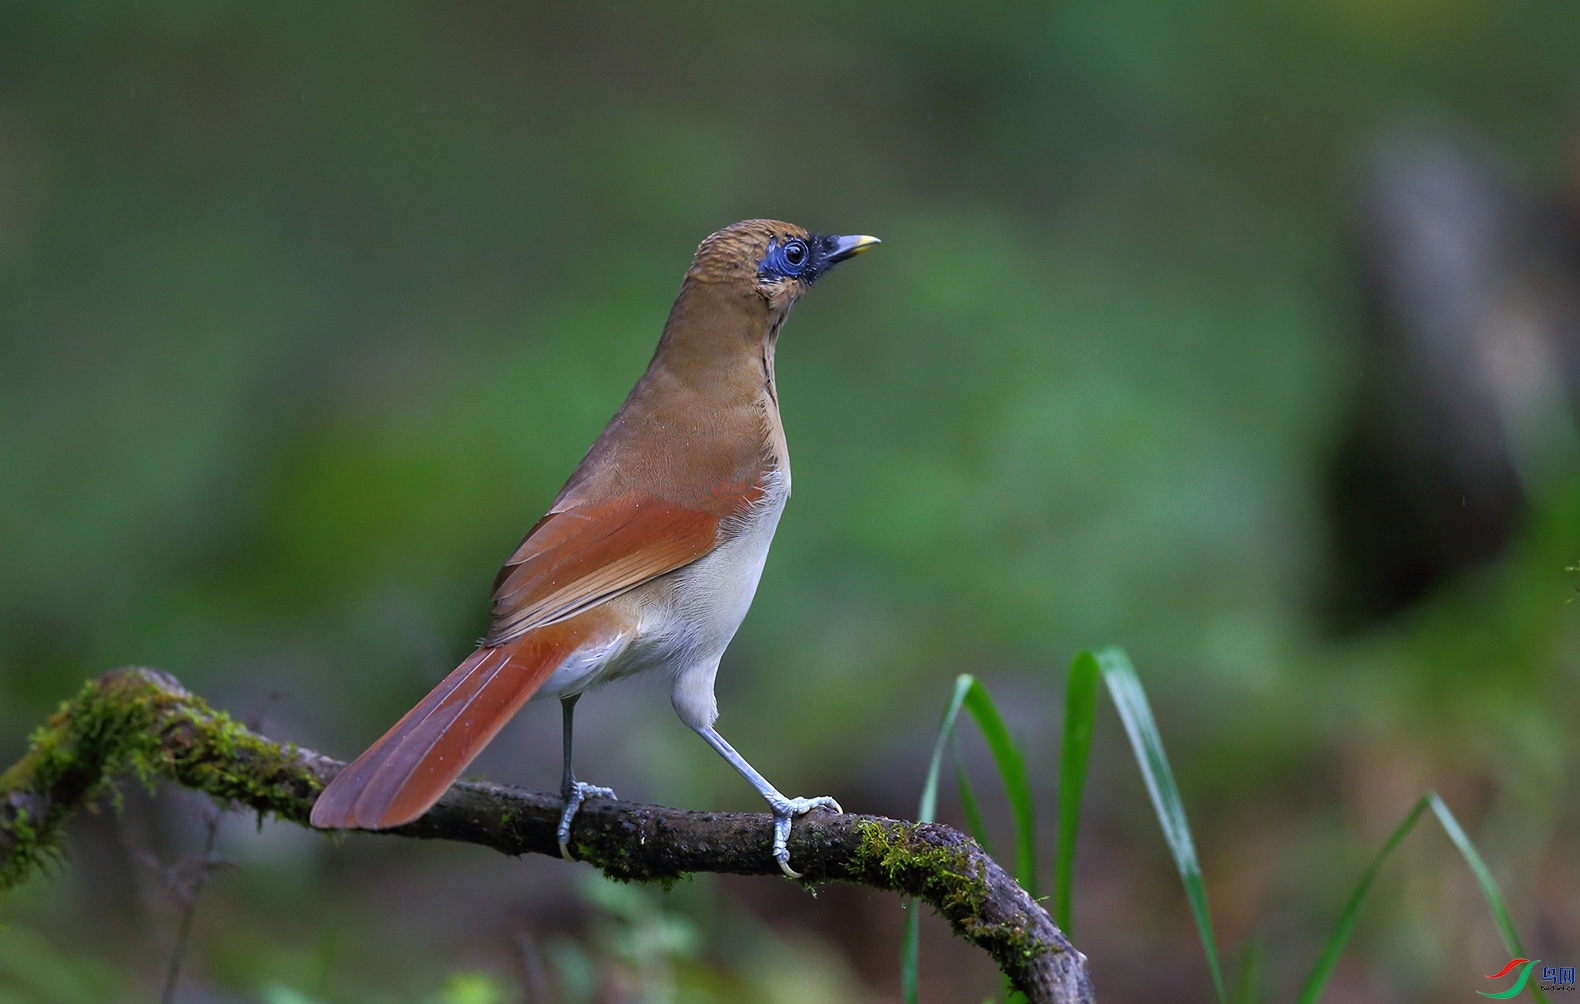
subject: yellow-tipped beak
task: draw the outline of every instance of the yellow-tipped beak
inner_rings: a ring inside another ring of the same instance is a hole
[[[862,253],[882,242],[876,237],[864,235],[836,237],[837,246],[834,252],[828,256],[829,263],[836,263]]]

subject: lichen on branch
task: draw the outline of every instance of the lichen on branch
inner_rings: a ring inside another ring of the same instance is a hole
[[[149,668],[116,670],[89,682],[32,735],[27,753],[0,776],[0,890],[15,886],[59,856],[62,830],[70,814],[112,793],[114,779],[131,774],[149,785],[161,778],[206,793],[219,802],[306,826],[314,799],[343,763],[259,735],[184,689],[173,677]],[[936,909],[960,935],[985,950],[1032,1004],[1082,1004],[1095,1000],[1084,960],[1042,909],[976,842],[948,826],[818,810],[797,821],[791,835],[790,854],[809,882],[844,881],[918,897]],[[694,812],[602,799],[588,802],[577,815],[571,843],[574,854],[618,880],[668,882],[692,872],[779,875],[771,853],[770,815]],[[511,854],[559,854],[555,833],[562,804],[557,794],[479,782],[462,782],[420,819],[383,834],[471,842]]]
[[[175,679],[157,670],[138,668],[115,671],[88,682],[31,736],[27,753],[0,776],[0,890],[14,886],[59,854],[61,829],[72,813],[108,794],[116,777],[131,774],[150,785],[160,777],[206,793],[225,804],[236,803],[304,825],[325,776],[315,760],[325,759],[263,738],[184,689]]]

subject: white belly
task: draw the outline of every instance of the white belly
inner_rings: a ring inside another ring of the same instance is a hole
[[[773,472],[768,478],[763,495],[747,514],[726,529],[726,540],[704,557],[608,602],[630,617],[634,630],[617,640],[573,655],[551,675],[533,699],[574,694],[606,682],[654,669],[674,674],[672,701],[681,719],[694,728],[710,726],[718,714],[712,688],[721,656],[746,616],[760,579],[775,530],[789,494],[788,472]]]

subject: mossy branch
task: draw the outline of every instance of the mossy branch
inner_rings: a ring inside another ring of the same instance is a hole
[[[61,831],[69,815],[104,795],[118,776],[134,773],[148,783],[159,777],[208,794],[222,804],[240,806],[305,826],[318,791],[344,766],[338,761],[257,735],[155,669],[118,669],[89,682],[33,735],[28,753],[0,776],[0,890],[16,885],[59,855]],[[976,842],[948,826],[815,810],[792,828],[790,854],[808,882],[844,881],[921,898],[941,914],[958,934],[987,951],[1032,1004],[1082,1004],[1095,1000],[1084,960],[1046,913]],[[573,852],[618,880],[670,882],[689,872],[778,875],[771,853],[770,815],[691,812],[619,801],[595,800],[582,807],[573,830]],[[459,783],[423,818],[385,834],[472,842],[510,854],[558,854],[555,832],[561,807],[559,795],[489,783]]]

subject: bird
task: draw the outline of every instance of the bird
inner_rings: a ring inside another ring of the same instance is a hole
[[[685,275],[648,367],[551,504],[501,568],[493,583],[490,629],[473,653],[320,792],[310,822],[321,829],[386,829],[424,815],[526,701],[556,697],[561,701],[563,737],[562,810],[557,835],[561,856],[569,860],[572,820],[587,798],[616,798],[611,789],[576,780],[572,763],[573,711],[581,695],[595,686],[646,673],[668,674],[674,711],[766,800],[774,817],[773,858],[787,877],[802,877],[790,864],[787,842],[793,819],[818,807],[843,812],[833,797],[787,797],[766,780],[715,728],[718,712],[714,688],[721,657],[749,611],[792,482],[773,364],[779,333],[793,305],[831,268],[880,244],[875,237],[816,234],[780,220],[753,219],[731,225],[702,240]]]

